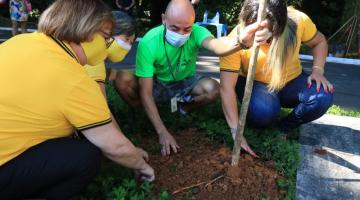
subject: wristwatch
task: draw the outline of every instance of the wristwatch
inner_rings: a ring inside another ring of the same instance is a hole
[[[242,43],[238,40],[238,44],[240,48],[240,49],[245,50],[249,49],[251,47],[249,47]]]

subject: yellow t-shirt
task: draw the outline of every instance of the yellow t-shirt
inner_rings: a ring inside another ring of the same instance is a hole
[[[0,83],[1,87],[0,92],[0,166],[27,150],[28,148],[50,139],[70,136],[76,129],[83,130],[111,122],[110,112],[98,85],[87,74],[83,67],[52,39],[41,33],[32,33],[30,34],[24,34],[14,37],[0,45]]]
[[[307,42],[311,40],[316,36],[317,30],[315,25],[309,17],[304,13],[289,7],[288,9],[288,13],[292,12],[291,13],[292,18],[297,25],[297,30],[296,34],[297,38],[297,42],[293,57],[292,58],[291,65],[287,66],[284,71],[285,83],[286,83],[300,75],[302,71],[301,63],[299,59],[299,55],[300,47],[302,42]],[[248,71],[249,63],[251,55],[251,49],[246,50],[240,50],[230,55],[220,58],[220,70],[223,71],[239,72],[240,75],[245,77]],[[260,47],[259,51],[254,79],[261,82],[266,83],[270,83],[271,79],[271,72],[267,69],[266,62],[267,54],[269,50],[269,45],[265,44]],[[235,27],[229,35],[231,37],[236,37],[237,33],[236,32],[237,27]]]
[[[99,64],[95,65],[86,65],[84,66],[87,73],[90,77],[91,78],[97,82],[105,83],[106,77],[106,71],[105,62],[100,62]]]

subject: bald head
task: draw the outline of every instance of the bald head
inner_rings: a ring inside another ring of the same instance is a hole
[[[193,7],[189,0],[171,0],[167,7],[165,14],[162,15],[163,23],[164,24],[166,24],[167,28],[168,28],[180,34],[186,34],[190,32],[193,24],[195,20],[195,12]]]
[[[165,15],[168,17],[172,17],[189,18],[195,18],[195,12],[193,7],[189,0],[171,0],[168,5],[166,10]]]

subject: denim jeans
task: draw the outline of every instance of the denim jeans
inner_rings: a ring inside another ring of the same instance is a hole
[[[308,89],[307,82],[308,75],[303,71],[299,76],[287,83],[284,88],[277,92],[269,92],[266,84],[254,80],[252,95],[250,100],[247,118],[247,122],[252,126],[256,128],[263,128],[269,126],[277,120],[281,107],[288,108],[293,108],[291,113],[279,122],[279,129],[284,132],[286,132],[303,124],[314,120],[322,116],[332,104],[333,100],[333,94],[325,92],[322,85],[319,92],[316,91],[316,82],[312,80],[312,85]],[[246,78],[239,76],[236,87],[236,92],[239,100],[242,101],[245,86],[246,82]]]

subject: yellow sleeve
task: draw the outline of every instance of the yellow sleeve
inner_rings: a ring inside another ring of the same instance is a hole
[[[105,83],[106,77],[106,69],[105,64],[104,62],[100,62],[99,64],[92,66],[94,65],[86,65],[84,66],[87,73],[90,77],[92,79],[96,81],[96,82],[100,82]]]
[[[239,72],[240,69],[241,59],[240,55],[241,57],[240,51],[238,51],[234,53],[227,56],[221,57],[220,58],[220,70],[222,71]]]
[[[242,50],[240,50],[238,51],[226,56],[220,57],[220,70],[223,71],[239,72],[241,61],[241,55],[240,51]],[[235,27],[227,37],[237,37],[237,35],[236,31],[237,27]]]
[[[298,23],[298,28],[301,28],[302,35],[301,36],[301,41],[304,43],[311,41],[316,35],[317,34],[317,30],[316,26],[310,18],[310,17],[306,15],[306,14],[299,11],[301,14],[300,19]]]
[[[105,124],[111,122],[111,117],[110,112],[108,108],[107,103],[102,93],[98,84],[87,77],[85,77],[73,88],[67,97],[64,103],[63,108],[63,112],[65,117],[76,129],[80,130],[84,130]]]

